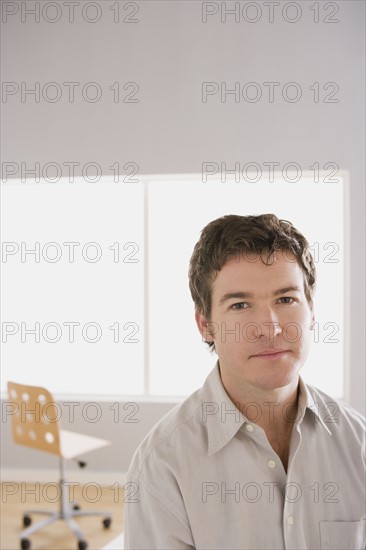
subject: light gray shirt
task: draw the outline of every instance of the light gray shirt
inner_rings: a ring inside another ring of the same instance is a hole
[[[149,433],[134,454],[127,476],[125,503],[125,549],[242,549],[255,550],[278,549],[313,549],[362,550],[366,548],[365,441],[365,418],[350,406],[307,384],[299,376],[298,414],[291,435],[287,474],[279,457],[272,448],[263,429],[257,424],[248,420],[232,402],[222,385],[218,360],[202,387],[166,415]]]

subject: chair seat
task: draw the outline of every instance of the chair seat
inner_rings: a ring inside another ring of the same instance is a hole
[[[62,455],[65,459],[71,459],[77,457],[82,454],[91,451],[111,444],[110,441],[67,430],[61,429],[60,432],[60,439]]]

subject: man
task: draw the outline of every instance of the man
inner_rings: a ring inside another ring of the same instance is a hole
[[[134,455],[126,479],[134,485],[134,499],[125,499],[125,549],[132,549],[320,549],[366,549],[365,472],[365,418],[348,405],[305,383],[299,373],[308,355],[315,318],[313,303],[316,281],[316,270],[307,239],[287,221],[279,220],[273,213],[257,216],[224,216],[209,223],[202,231],[190,261],[189,284],[195,307],[195,317],[200,333],[219,358],[203,386],[171,411],[150,431]]]

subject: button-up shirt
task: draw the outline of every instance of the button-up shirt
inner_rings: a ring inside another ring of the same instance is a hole
[[[312,549],[362,550],[366,548],[365,441],[365,418],[342,400],[336,400],[299,378],[298,412],[291,435],[287,474],[280,459],[271,446],[263,429],[244,415],[230,399],[222,385],[218,360],[202,387],[162,418],[148,434],[134,454],[127,476],[125,500],[125,549],[246,549],[250,550],[281,549],[297,550]]]

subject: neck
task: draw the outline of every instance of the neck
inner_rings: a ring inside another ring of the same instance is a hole
[[[299,377],[298,377],[285,386],[277,388],[262,388],[246,381],[232,380],[223,373],[220,368],[221,379],[224,387],[228,395],[236,406],[248,420],[261,426],[267,434],[273,435],[287,433],[291,433],[297,415],[298,407]]]

